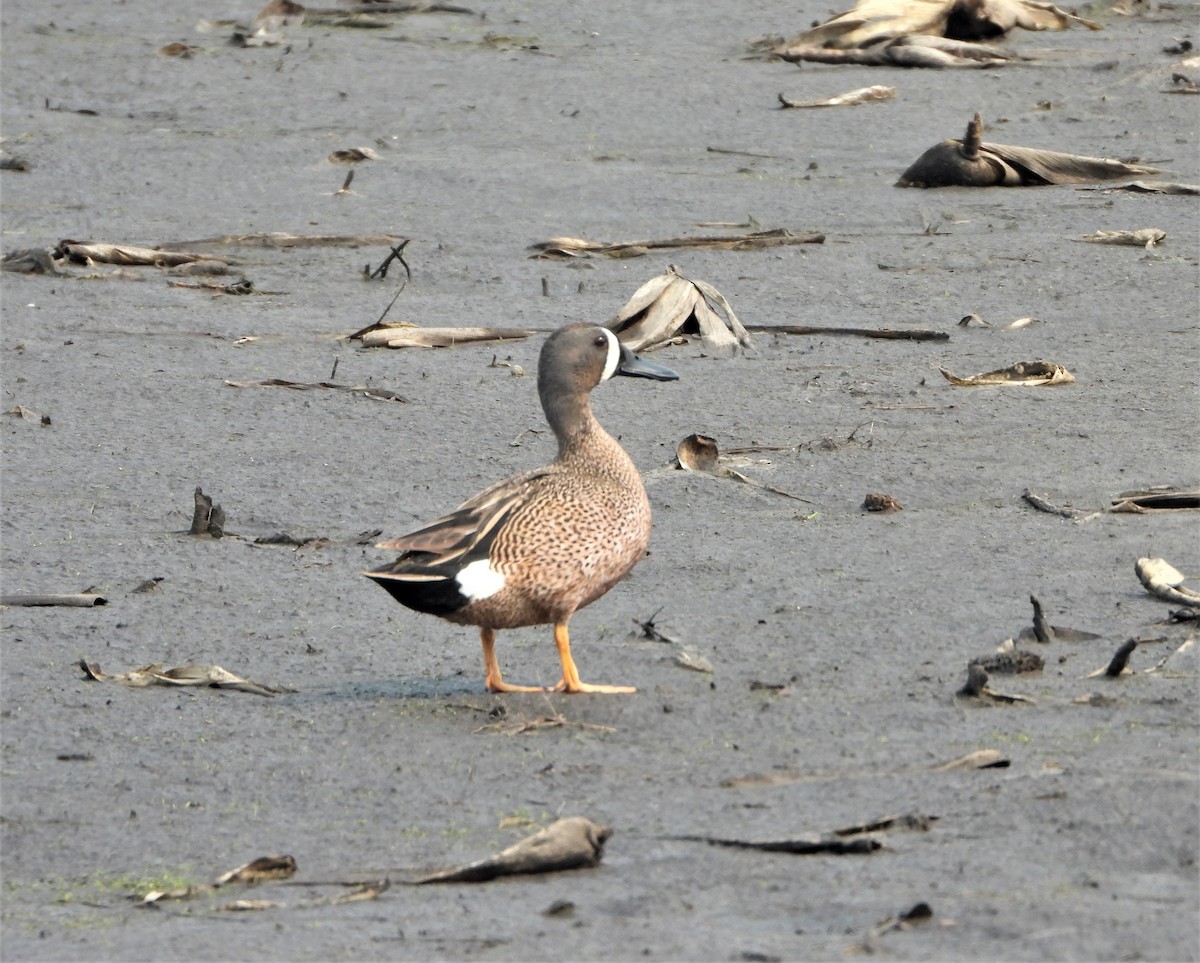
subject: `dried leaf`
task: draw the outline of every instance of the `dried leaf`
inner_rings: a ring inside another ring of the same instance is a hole
[[[681,469],[710,475],[720,478],[728,478],[791,499],[811,504],[810,500],[760,482],[720,463],[720,457],[715,440],[708,436],[693,434],[682,440],[677,446],[677,466]]]
[[[725,297],[711,284],[683,276],[674,265],[669,265],[667,271],[642,285],[608,325],[630,349],[636,352],[665,344],[690,335],[698,336],[706,349],[716,352],[730,353],[750,346],[750,337]]]
[[[915,35],[946,36],[962,40],[985,39],[1004,34],[1017,27],[1030,30],[1064,30],[1075,23],[1097,31],[1101,26],[1059,9],[1051,4],[1028,0],[882,0],[861,0],[853,8],[775,48],[774,54],[785,57],[795,48],[820,47],[845,49],[878,46],[882,41]]]
[[[1141,514],[1154,512],[1192,510],[1200,509],[1200,490],[1183,490],[1170,486],[1156,486],[1147,490],[1122,492],[1112,500],[1112,506],[1109,511],[1119,513],[1132,513]]]
[[[946,380],[958,386],[1045,386],[1069,384],[1076,382],[1074,377],[1064,366],[1042,360],[1018,363],[1006,368],[967,377],[958,377],[943,368],[938,368]]]
[[[1011,761],[997,750],[983,749],[972,752],[943,764],[931,768],[930,771],[939,772],[961,771],[991,768],[1007,768]]]
[[[782,109],[822,108],[856,105],[892,99],[896,96],[895,88],[882,85],[871,85],[819,100],[795,101],[787,99],[781,92],[778,96]]]
[[[1165,240],[1166,232],[1156,228],[1144,228],[1131,231],[1119,231],[1101,230],[1083,237],[1083,241],[1103,244],[1132,246],[1153,249]]]
[[[604,844],[611,836],[613,830],[582,817],[570,817],[556,822],[497,854],[475,862],[429,875],[415,881],[419,884],[456,882],[482,882],[508,875],[542,873],[597,866],[602,858]]]
[[[214,882],[217,887],[229,883],[256,883],[268,880],[289,879],[295,875],[297,868],[296,860],[290,855],[277,856],[273,855],[259,858],[218,876]]]
[[[62,239],[54,252],[55,259],[67,259],[72,263],[88,265],[98,262],[125,265],[168,267],[207,259],[216,260],[224,264],[233,263],[225,259],[217,258],[201,254],[96,242],[80,242]]]
[[[378,154],[372,149],[368,147],[355,147],[353,148],[335,150],[326,158],[332,163],[352,164],[367,160],[373,160],[378,158]]]
[[[1139,580],[1149,593],[1167,601],[1192,607],[1200,607],[1200,592],[1183,585],[1186,577],[1163,558],[1140,557],[1135,564],[1135,570]]]
[[[204,686],[216,688],[228,688],[266,696],[292,691],[281,687],[275,688],[258,684],[232,673],[218,665],[187,665],[164,670],[161,664],[153,664],[122,674],[111,674],[103,672],[97,664],[81,660],[78,664],[87,677],[95,681],[116,681],[131,687],[145,687],[155,685],[178,686]]]
[[[1080,184],[1159,172],[1156,168],[1133,165],[1117,160],[982,142],[983,120],[977,112],[968,125],[963,139],[948,139],[926,151],[901,176],[896,186],[930,188],[953,186],[1035,186],[1051,184]]]

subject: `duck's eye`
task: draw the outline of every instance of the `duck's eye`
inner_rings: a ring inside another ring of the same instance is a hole
[[[598,334],[595,338],[593,342],[595,346],[605,348],[607,351],[608,341],[607,336],[603,334]]]

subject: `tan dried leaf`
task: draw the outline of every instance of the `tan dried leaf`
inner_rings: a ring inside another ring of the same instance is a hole
[[[683,276],[675,265],[670,265],[665,273],[654,278],[642,285],[608,325],[632,351],[649,349],[689,336],[698,336],[706,349],[728,354],[750,346],[750,337],[726,298],[711,284]]]
[[[1155,228],[1145,228],[1131,231],[1126,230],[1120,231],[1100,230],[1082,238],[1083,241],[1104,244],[1142,247],[1148,249],[1153,249],[1163,242],[1167,236],[1165,231]]]
[[[1075,378],[1064,366],[1042,360],[1018,363],[1006,368],[965,377],[957,377],[944,368],[938,368],[946,380],[957,386],[1048,386],[1075,383]]]

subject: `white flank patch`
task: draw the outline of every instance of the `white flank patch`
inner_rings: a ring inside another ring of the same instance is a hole
[[[480,559],[464,567],[455,577],[462,595],[473,602],[487,598],[501,590],[505,584],[505,577],[491,568],[488,560]]]
[[[615,334],[610,330],[606,328],[602,328],[602,330],[607,337],[609,343],[607,358],[601,381],[607,380],[615,374],[621,358],[620,344]]]

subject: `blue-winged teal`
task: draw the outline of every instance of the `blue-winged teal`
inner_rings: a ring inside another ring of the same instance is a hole
[[[568,622],[575,611],[607,593],[645,554],[651,527],[651,509],[636,467],[618,442],[603,429],[591,412],[590,391],[615,374],[674,381],[679,375],[664,366],[638,358],[605,328],[580,323],[557,330],[545,341],[538,364],[538,392],[546,418],[558,441],[558,457],[550,464],[497,483],[414,533],[377,545],[403,553],[392,564],[364,573],[409,608],[480,628],[488,691],[543,691],[539,688],[504,683],[494,649],[496,630],[552,623],[562,667],[562,679],[557,688],[569,692],[630,693],[631,687],[589,685],[581,682],[570,652]]]

